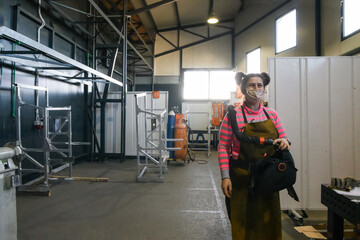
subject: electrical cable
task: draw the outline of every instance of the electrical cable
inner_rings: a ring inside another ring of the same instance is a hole
[[[189,145],[188,143],[187,152],[187,159],[189,164],[190,160],[193,162],[195,162],[199,164],[207,164],[208,162],[208,160],[198,160],[197,161],[196,156],[194,152],[190,146]],[[190,127],[186,122],[187,121],[183,120],[185,125],[186,125],[188,129],[192,134],[192,129]]]

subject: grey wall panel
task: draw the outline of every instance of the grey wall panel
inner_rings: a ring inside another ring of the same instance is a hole
[[[330,151],[330,113],[328,105],[330,97],[329,94],[329,66],[327,58],[315,58],[313,59],[308,59],[306,67],[307,69],[306,77],[307,83],[307,118],[308,133],[307,142],[308,150],[307,154],[308,166],[308,180],[309,178],[308,195],[309,207],[314,208],[323,208],[323,206],[320,202],[320,183],[329,183],[331,174],[331,165],[328,163],[331,156]]]
[[[57,35],[55,35],[54,38],[54,50],[55,50],[71,58],[73,57],[74,52],[73,45],[69,42],[61,37]]]
[[[17,31],[22,34],[36,41],[37,41],[37,30],[39,26],[39,25],[25,16],[21,14],[18,17],[18,22]]]
[[[169,109],[168,109],[170,112],[170,108],[176,106],[180,108],[181,106],[181,96],[180,85],[178,84],[155,84],[154,86],[154,90],[157,91],[166,91],[169,93],[168,98],[168,103]]]
[[[295,127],[300,125],[301,121],[301,107],[300,76],[295,74],[291,77],[287,77],[292,75],[291,73],[300,71],[300,61],[297,59],[279,59],[275,64],[283,65],[286,63],[288,67],[284,68],[277,68],[274,78],[278,79],[273,86],[273,93],[269,96],[276,96],[274,105],[284,126],[288,137],[293,143],[291,151],[295,158],[295,163],[299,171],[297,182],[295,188],[300,197],[304,197],[302,185],[303,181],[301,161],[302,158],[300,145],[301,139],[301,128]],[[282,206],[288,208],[293,208],[300,207],[298,203],[290,199],[285,190],[281,194]],[[292,114],[287,114],[290,110]]]
[[[360,179],[360,147],[360,80],[359,82],[360,76],[360,57],[354,57],[352,62],[353,76],[352,87],[353,85],[353,100],[354,112],[353,110],[354,125],[353,144],[354,148],[355,170],[355,178]]]
[[[136,87],[136,91],[151,91],[152,89],[152,85],[150,84],[137,84]]]
[[[330,128],[331,136],[331,162],[332,176],[337,177],[354,176],[354,165],[353,136],[354,132],[353,113],[353,102],[352,85],[353,81],[352,76],[353,73],[352,68],[352,58],[338,58],[334,57],[329,60],[330,96],[331,96],[329,104],[330,109],[331,129]]]

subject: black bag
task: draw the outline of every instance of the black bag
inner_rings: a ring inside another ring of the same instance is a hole
[[[295,167],[294,161],[292,156],[288,150],[277,150],[276,155],[266,157],[254,164],[255,169],[251,170],[252,177],[254,177],[255,184],[253,187],[254,192],[264,194],[275,192],[288,188],[295,184],[296,180],[297,169]]]

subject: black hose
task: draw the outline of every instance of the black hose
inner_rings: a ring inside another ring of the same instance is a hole
[[[247,135],[243,132],[239,131],[237,124],[236,117],[236,112],[234,106],[230,105],[228,107],[228,114],[230,122],[231,127],[236,138],[241,142],[251,143],[254,144],[273,145],[273,140],[271,139],[255,137],[256,136],[249,136]]]

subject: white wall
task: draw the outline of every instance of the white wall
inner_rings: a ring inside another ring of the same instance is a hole
[[[321,204],[320,187],[321,183],[330,183],[332,177],[351,177],[360,178],[360,148],[360,95],[359,91],[360,81],[360,57],[297,57],[292,58],[269,58],[269,73],[272,79],[269,88],[269,106],[276,109],[285,127],[288,136],[293,142],[291,149],[298,169],[298,179],[295,187],[301,199],[300,205],[290,199],[283,192],[282,197],[283,207],[299,207],[313,209],[321,209],[326,208]]]
[[[225,68],[232,69],[231,62],[231,35],[227,35],[220,38],[192,47],[183,50],[183,68]]]
[[[182,68],[221,68],[232,69],[232,50],[231,48],[232,44],[231,33],[203,43],[192,46],[186,47],[185,46],[204,39],[196,35],[184,31],[180,31],[179,42],[179,47],[184,47],[182,51]],[[155,58],[154,67],[154,76],[180,76],[180,50]],[[156,36],[155,47],[155,55],[175,48],[178,40],[177,31],[160,33],[174,45],[173,46],[157,34]],[[211,26],[209,32],[211,37],[223,34],[230,30],[228,29]],[[207,26],[203,27],[199,27],[191,29],[190,30],[195,33],[207,37]]]
[[[251,13],[256,12],[262,12],[261,17],[286,1],[279,1],[275,4],[267,4],[265,3],[260,6],[258,2],[250,3],[246,5],[245,10],[239,13],[235,23],[236,29],[235,33],[243,32],[237,35],[235,39],[235,64],[239,71],[246,72],[246,53],[258,47],[261,47],[261,71],[267,71],[267,58],[276,56],[280,57],[289,56],[315,56],[315,1],[298,1],[300,0],[291,1],[250,28],[246,30],[243,30],[251,23],[256,20]],[[296,47],[275,55],[275,19],[294,9],[295,7],[297,11],[297,47]]]

